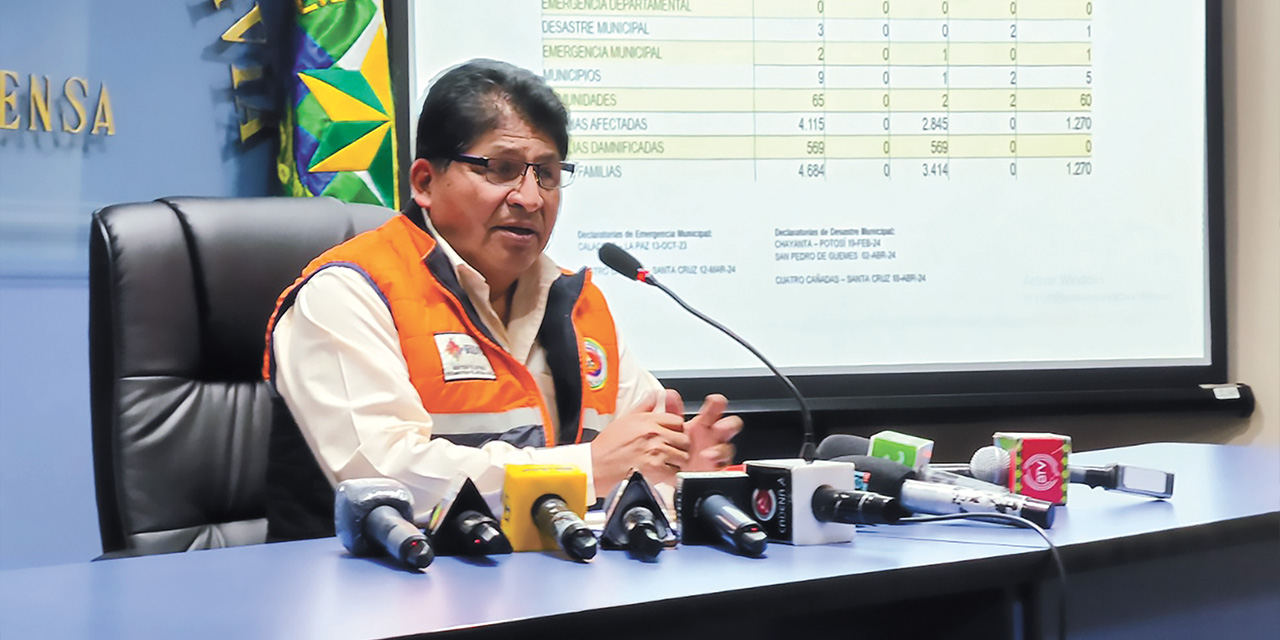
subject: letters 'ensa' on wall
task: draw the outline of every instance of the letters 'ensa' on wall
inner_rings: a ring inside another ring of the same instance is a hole
[[[110,136],[115,135],[114,117],[109,90],[105,82],[99,84],[96,95],[91,95],[90,82],[84,77],[71,77],[63,81],[61,95],[54,95],[57,85],[52,84],[48,75],[22,74],[15,71],[0,69],[0,130],[16,130],[22,128],[25,118],[26,130],[52,132],[56,123],[65,132],[76,134],[83,133]],[[86,107],[93,104],[93,113],[91,126]],[[25,88],[26,101],[19,99]],[[23,86],[24,75],[27,82]]]

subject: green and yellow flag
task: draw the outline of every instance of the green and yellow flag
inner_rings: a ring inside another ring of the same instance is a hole
[[[349,202],[362,202],[399,209],[395,123],[382,0],[296,0],[296,24],[294,62],[288,81],[289,104],[281,121],[281,144],[277,170],[286,195],[297,196],[327,195]]]

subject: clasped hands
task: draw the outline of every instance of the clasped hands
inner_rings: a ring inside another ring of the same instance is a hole
[[[651,402],[646,402],[616,419],[591,442],[592,473],[597,495],[605,495],[632,470],[640,470],[649,483],[673,483],[676,472],[716,470],[732,463],[734,448],[730,441],[742,428],[742,418],[724,415],[728,400],[722,395],[714,394],[707,396],[697,414],[686,421],[683,417],[683,402],[677,390],[666,389],[655,394]]]

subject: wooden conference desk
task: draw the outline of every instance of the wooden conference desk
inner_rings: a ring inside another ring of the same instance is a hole
[[[336,538],[15,570],[0,572],[0,638],[394,638],[438,633],[454,637],[682,637],[794,637],[798,636],[972,638],[1033,637],[1052,627],[1053,575],[1043,542],[1032,532],[978,523],[937,523],[862,529],[852,544],[804,547],[770,546],[764,559],[743,558],[714,547],[684,547],[663,552],[653,564],[633,561],[620,552],[603,552],[592,564],[576,564],[552,553],[524,553],[479,560],[439,557],[423,574],[399,570],[381,562],[349,557]],[[1276,450],[1209,445],[1156,444],[1074,455],[1075,464],[1124,463],[1176,471],[1175,499],[1163,503],[1078,487],[1050,531],[1070,571],[1072,637],[1138,637],[1153,629],[1168,637],[1231,616],[1218,639],[1280,628],[1280,454]]]

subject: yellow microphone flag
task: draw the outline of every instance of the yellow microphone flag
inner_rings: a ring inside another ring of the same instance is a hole
[[[574,465],[506,465],[502,499],[503,510],[501,524],[503,532],[509,540],[514,551],[559,551],[560,546],[553,536],[541,533],[534,522],[532,514],[535,503],[548,494],[559,496],[571,510],[581,517],[586,514],[587,480],[586,473]]]

